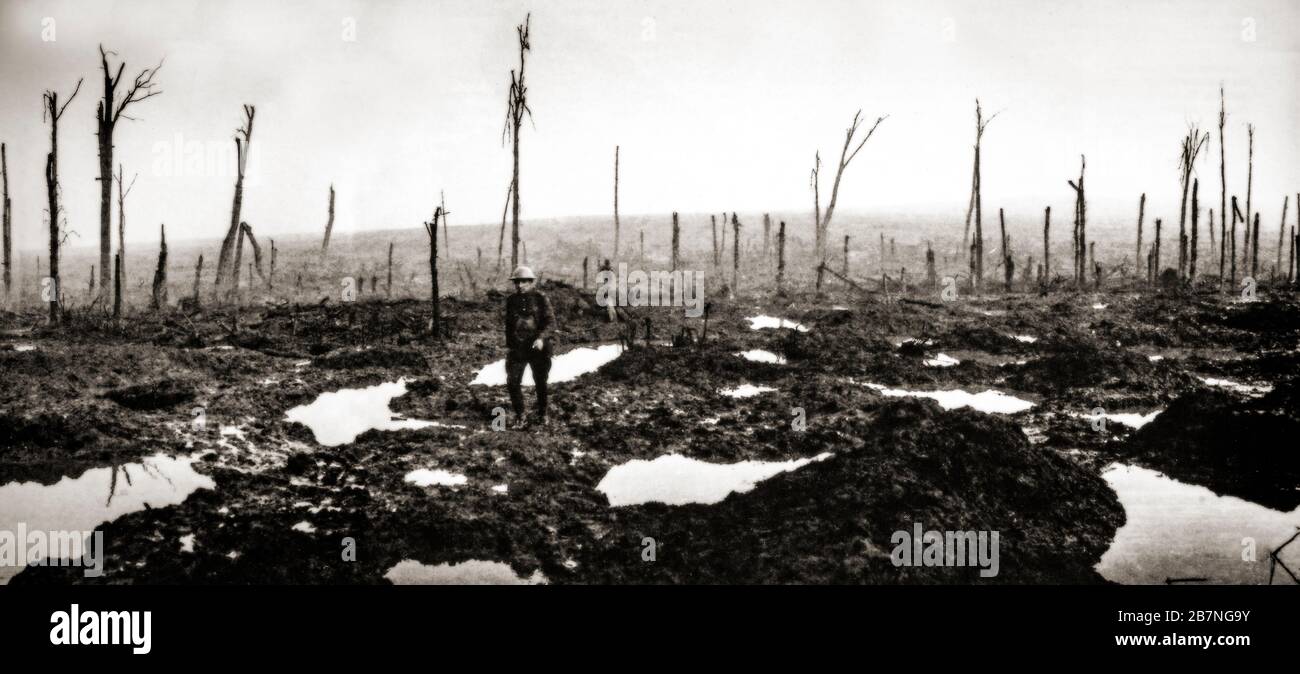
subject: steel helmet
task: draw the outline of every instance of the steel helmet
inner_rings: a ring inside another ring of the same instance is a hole
[[[536,277],[530,267],[521,265],[514,270],[510,278],[511,281],[520,280],[530,280],[535,281]]]

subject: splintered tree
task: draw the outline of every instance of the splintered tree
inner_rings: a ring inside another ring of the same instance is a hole
[[[1230,239],[1231,237],[1231,248],[1229,257],[1230,263],[1230,284],[1228,290],[1230,293],[1236,288],[1237,270],[1237,222],[1243,218],[1239,207],[1237,195],[1233,195],[1231,202],[1232,206]]]
[[[111,215],[114,146],[113,136],[117,122],[124,118],[134,119],[124,113],[130,106],[162,93],[156,89],[154,79],[162,66],[162,62],[152,68],[147,68],[138,73],[121,98],[117,97],[126,65],[124,61],[118,64],[115,74],[109,63],[107,55],[117,53],[108,51],[100,44],[103,93],[97,112],[97,137],[99,157],[99,179],[101,189],[100,212],[100,248],[101,290],[106,292],[110,282],[109,271],[112,244]]]
[[[151,304],[151,310],[158,311],[164,309],[167,305],[168,298],[167,287],[167,247],[165,235],[165,225],[160,225],[160,245],[159,254],[152,285]]]
[[[1045,214],[1043,230],[1043,254],[1044,254],[1042,267],[1041,280],[1044,283],[1049,283],[1050,267],[1050,217],[1051,209],[1049,205],[1045,209]]]
[[[1221,190],[1220,217],[1220,260],[1219,269],[1220,285],[1222,286],[1224,277],[1225,257],[1224,250],[1229,243],[1224,236],[1229,215],[1228,209],[1226,183],[1226,155],[1224,130],[1226,122],[1226,105],[1223,85],[1220,90],[1221,98],[1221,109],[1219,115],[1219,132],[1221,161],[1220,166]]]
[[[1282,252],[1284,245],[1284,241],[1286,230],[1286,219],[1289,201],[1289,194],[1284,197],[1284,202],[1279,232],[1278,242],[1276,254],[1276,263],[1274,269],[1274,275],[1278,274],[1282,269]],[[1300,208],[1300,202],[1297,207]]]
[[[435,211],[433,221],[423,223],[428,236],[430,249],[429,258],[431,281],[431,316],[429,329],[435,340],[440,340],[442,335],[439,296],[437,261],[438,251],[437,233],[438,229],[438,222],[442,215],[442,210],[440,205]]]
[[[1189,190],[1191,186],[1191,176],[1194,170],[1196,161],[1201,150],[1209,139],[1209,132],[1202,133],[1197,125],[1191,125],[1182,141],[1179,162],[1181,195],[1180,204],[1179,237],[1179,260],[1178,273],[1180,279],[1186,279],[1188,275],[1188,260],[1186,220]]]
[[[827,258],[828,232],[834,212],[843,175],[848,166],[879,126],[888,116],[879,116],[854,147],[854,141],[862,122],[862,110],[855,112],[851,125],[845,130],[845,139],[837,166],[830,197],[824,213],[821,212],[819,186],[821,162],[819,152],[815,156],[815,161],[811,176],[812,187],[814,194],[815,216],[815,250],[819,266],[825,263]]]
[[[513,182],[508,186],[505,203],[503,207],[502,220],[499,235],[496,268],[497,272],[500,272],[503,259],[503,249],[505,228],[513,191]]]
[[[51,149],[46,158],[45,179],[46,183],[49,219],[49,252],[50,260],[49,275],[51,282],[49,289],[49,319],[51,323],[59,321],[60,298],[62,293],[59,278],[59,250],[62,239],[61,228],[59,223],[60,209],[60,189],[58,179],[58,122],[79,91],[82,82],[80,78],[72,93],[62,105],[59,104],[57,91],[47,90],[43,96],[44,107],[43,116],[51,122]],[[102,280],[107,284],[108,278]]]
[[[999,218],[1002,262],[1004,269],[1004,276],[1005,292],[1011,292],[1014,279],[1014,263],[1011,252],[1009,248],[1009,241],[1006,230],[1005,221],[1004,210],[999,207]]]
[[[244,104],[243,109],[246,121],[236,131],[234,139],[237,152],[237,176],[232,206],[230,225],[222,243],[218,259],[214,292],[219,300],[223,293],[233,296],[239,273],[238,260],[232,265],[231,259],[237,239],[241,237],[240,220],[242,205],[245,170],[251,143],[255,113],[255,106]]]
[[[329,187],[329,192],[327,222],[324,233],[320,255],[322,262],[327,255],[331,237],[334,222],[335,208],[335,191],[332,183]]]
[[[242,222],[243,235],[247,237],[254,255],[254,260],[253,265],[258,276],[264,283],[268,281],[263,269],[263,261],[262,250],[256,238],[250,225],[245,222]],[[249,284],[250,290],[253,288],[252,279],[250,274]]]
[[[115,178],[118,188],[118,210],[119,214],[118,221],[118,250],[121,251],[123,258],[123,281],[125,285],[127,280],[126,276],[127,272],[125,256],[125,250],[124,235],[126,219],[125,216],[124,203],[126,196],[128,196],[138,178],[138,172],[133,178],[130,184],[124,187],[124,171],[122,165],[119,164],[118,172]]]
[[[786,231],[786,226],[784,221],[780,221],[778,226],[777,243],[777,269],[776,282],[778,295],[784,295],[785,254]]]
[[[966,252],[970,255],[970,270],[972,287],[977,291],[982,287],[983,271],[984,245],[982,226],[982,204],[981,159],[982,137],[987,127],[999,112],[984,120],[980,102],[976,98],[976,140],[974,146],[974,159],[971,200],[967,218],[967,230],[969,230],[970,212],[974,211],[975,231],[975,241]],[[964,242],[969,239],[964,236]]]
[[[3,183],[3,195],[0,201],[0,226],[2,226],[3,246],[3,272],[4,300],[7,305],[11,293],[12,277],[11,267],[12,261],[11,201],[9,195],[7,165],[7,153],[5,144],[0,144],[0,177]]]
[[[1252,233],[1251,229],[1252,213],[1251,203],[1253,188],[1253,147],[1254,125],[1247,125],[1248,137],[1248,173],[1247,190],[1245,204],[1245,211],[1243,219],[1245,234],[1243,250],[1243,275],[1251,266],[1251,249]]]
[[[1084,180],[1086,167],[1086,158],[1081,154],[1081,165],[1080,174],[1077,184],[1073,181],[1067,181],[1069,185],[1076,192],[1074,231],[1075,277],[1077,286],[1082,290],[1086,282],[1086,259],[1087,249],[1086,226],[1086,197]]]
[[[1198,197],[1199,185],[1199,179],[1193,181],[1191,201],[1191,226],[1190,245],[1187,280],[1194,281],[1197,273],[1198,249],[1198,236],[1199,228],[1198,224],[1199,214],[1199,201]]]
[[[1137,235],[1135,255],[1135,273],[1142,269],[1142,256],[1143,228],[1146,194],[1142,193],[1139,204],[1139,215],[1137,223]]]
[[[519,228],[520,206],[519,183],[519,164],[520,130],[524,116],[532,117],[532,113],[527,103],[527,90],[525,77],[526,55],[530,48],[530,13],[523,24],[516,26],[519,50],[519,70],[511,69],[511,82],[509,90],[506,123],[503,135],[507,135],[512,139],[513,149],[513,176],[511,185],[512,235],[512,247],[511,268],[516,267],[519,263],[519,251],[520,245]]]
[[[620,226],[618,205],[619,195],[619,154],[620,148],[616,145],[614,168],[614,240],[613,257],[616,261],[619,257],[620,245]]]

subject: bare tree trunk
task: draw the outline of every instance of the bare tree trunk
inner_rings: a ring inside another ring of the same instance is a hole
[[[1043,270],[1041,275],[1042,281],[1046,283],[1050,282],[1049,278],[1050,272],[1050,217],[1051,209],[1048,205],[1045,209],[1045,217],[1043,231],[1043,243],[1044,261],[1042,266]]]
[[[197,309],[201,304],[201,299],[200,295],[201,287],[201,278],[204,261],[204,257],[201,253],[198,258],[195,270],[193,288],[193,304]]]
[[[440,189],[440,205],[442,209],[442,219],[444,243],[443,248],[444,254],[448,256],[448,261],[450,262],[451,249],[449,241],[448,220],[448,212],[445,203],[445,193]]]
[[[58,323],[60,316],[60,300],[62,296],[61,282],[59,272],[59,251],[61,240],[59,221],[60,211],[58,173],[58,124],[63,113],[79,91],[81,79],[70,97],[60,106],[58,102],[58,93],[48,90],[43,94],[44,114],[51,122],[51,149],[47,156],[46,169],[45,173],[49,214],[49,251],[50,261],[49,276],[51,280],[48,299],[50,323]],[[107,263],[107,254],[102,251],[103,261]],[[111,239],[106,239],[102,242],[111,244]],[[108,232],[104,231],[104,236],[108,237]]]
[[[770,214],[765,213],[763,217],[763,246],[762,253],[765,266],[770,263],[770,233],[771,225]]]
[[[507,115],[507,128],[511,131],[513,156],[512,193],[512,253],[511,264],[512,268],[519,264],[520,237],[519,232],[520,204],[519,164],[520,132],[523,116],[532,114],[527,104],[527,90],[525,82],[526,52],[530,51],[530,13],[523,24],[517,27],[520,65],[516,76],[515,70],[511,72],[511,85],[509,93]]]
[[[1229,292],[1235,291],[1236,287],[1237,271],[1237,222],[1242,216],[1238,206],[1238,200],[1235,194],[1232,198],[1231,231],[1231,249],[1229,258],[1230,262],[1230,281]]]
[[[1258,260],[1259,244],[1260,224],[1259,213],[1255,213],[1253,229],[1251,240],[1252,251],[1251,254],[1251,277],[1258,279]]]
[[[1191,204],[1191,224],[1190,247],[1188,255],[1188,267],[1187,280],[1192,283],[1195,279],[1197,271],[1199,226],[1198,227],[1199,213],[1199,202],[1198,198],[1199,184],[1199,179],[1193,181]]]
[[[1254,129],[1253,125],[1248,125],[1248,177],[1246,201],[1246,207],[1243,221],[1245,225],[1245,244],[1243,248],[1243,254],[1246,258],[1243,264],[1243,272],[1253,267],[1251,258],[1252,226],[1252,210],[1251,205],[1253,186],[1253,143]]]
[[[1161,243],[1162,223],[1162,219],[1158,218],[1155,221],[1155,238],[1152,263],[1153,267],[1151,281],[1153,285],[1158,281],[1160,272]]]
[[[740,254],[739,251],[739,236],[740,226],[736,213],[733,212],[731,219],[733,230],[733,270],[732,293],[734,294],[738,288],[738,278]]]
[[[1228,209],[1226,183],[1226,151],[1224,131],[1226,120],[1226,105],[1224,91],[1222,84],[1220,89],[1221,99],[1221,108],[1219,116],[1219,131],[1221,160],[1220,165],[1221,191],[1220,218],[1220,256],[1219,273],[1221,290],[1223,285],[1225,266],[1225,249],[1228,244],[1226,236],[1226,229],[1230,215]],[[1235,220],[1233,220],[1233,228],[1235,233]],[[1233,253],[1235,265],[1235,246]]]
[[[155,89],[154,79],[162,65],[144,69],[138,74],[120,99],[116,98],[125,67],[125,61],[119,64],[115,75],[107,60],[108,52],[100,44],[103,96],[99,103],[97,113],[97,136],[99,159],[99,179],[101,189],[100,210],[100,250],[101,288],[106,290],[110,280],[108,266],[110,262],[112,238],[111,220],[113,146],[113,136],[117,122],[121,119],[128,106],[162,93]]]
[[[829,227],[832,220],[843,175],[851,162],[887,116],[880,116],[850,153],[850,148],[861,123],[861,109],[855,115],[851,124],[845,132],[845,140],[838,164],[830,198],[825,211],[817,223],[816,252],[819,264],[825,263],[826,259]],[[818,156],[813,175],[815,193],[819,179],[820,161]],[[819,204],[819,195],[815,195],[815,203]],[[817,210],[821,210],[818,204]]]
[[[430,255],[429,259],[431,278],[431,315],[430,330],[435,340],[441,340],[442,335],[439,294],[437,260],[438,254],[437,231],[438,222],[442,214],[441,205],[435,212],[433,221],[424,223],[430,242]]]
[[[168,299],[167,284],[167,247],[165,237],[165,225],[161,225],[160,230],[160,246],[159,255],[152,286],[152,294],[151,307],[155,312],[166,308]]]
[[[677,271],[680,262],[679,253],[680,236],[679,221],[679,217],[677,212],[672,212],[672,219],[671,242],[671,266],[670,271]],[[675,281],[670,293],[670,302],[675,304],[678,291]]]
[[[388,248],[387,263],[386,298],[391,299],[392,282],[392,263],[393,259],[394,243],[391,241]]]
[[[267,278],[263,270],[262,257],[262,251],[256,239],[252,227],[245,222],[240,224],[244,234],[247,238],[251,246],[254,256],[253,264],[256,270],[257,275],[266,283]],[[252,277],[250,273],[249,282],[249,289],[253,289]]]
[[[5,144],[0,144],[0,175],[3,179],[3,195],[0,201],[0,225],[2,225],[3,247],[3,273],[4,295],[5,304],[7,305],[11,294],[12,280],[12,242],[11,219],[11,201],[9,196],[7,166],[7,153]]]
[[[716,216],[711,214],[712,246],[712,261],[715,268],[719,265],[719,253],[717,231],[717,225]]]
[[[619,184],[619,152],[620,148],[616,145],[614,168],[614,242],[613,259],[618,260],[620,251],[620,225],[618,208]]]
[[[246,164],[251,143],[256,107],[245,104],[243,108],[246,123],[237,130],[235,140],[237,152],[237,177],[233,199],[230,224],[219,252],[214,289],[215,295],[220,302],[223,293],[233,296],[234,290],[238,283],[239,265],[237,261],[231,269],[231,259],[237,240],[241,239],[240,217],[242,208],[243,189]]]
[[[335,191],[332,183],[329,187],[328,211],[327,222],[323,238],[321,252],[321,260],[323,261],[327,255],[332,233],[332,229],[335,217]]]
[[[845,234],[843,241],[843,264],[842,273],[844,277],[849,277],[849,258],[850,236]]]
[[[121,318],[122,300],[121,267],[121,254],[119,250],[114,259],[113,290],[114,295],[113,312],[113,317],[116,321]]]
[[[1084,288],[1086,281],[1086,260],[1087,248],[1086,225],[1086,200],[1085,183],[1086,157],[1081,155],[1081,165],[1080,174],[1077,185],[1072,181],[1066,181],[1076,191],[1075,226],[1075,274],[1076,286],[1080,289]]]
[[[1286,219],[1289,202],[1289,194],[1284,197],[1284,204],[1280,226],[1276,258],[1275,270],[1281,271],[1282,267],[1281,264],[1282,252],[1284,245],[1284,240],[1286,232]],[[1300,208],[1300,202],[1298,202],[1298,208]]]
[[[778,230],[777,241],[777,274],[776,279],[777,291],[780,296],[784,293],[785,255],[786,231],[785,221],[780,221]]]
[[[999,218],[1001,241],[1001,248],[1004,271],[1004,282],[1005,292],[1011,293],[1014,279],[1014,262],[1009,247],[1009,242],[1005,225],[1004,209],[999,208]]]
[[[270,260],[269,274],[267,280],[267,287],[268,291],[273,291],[274,287],[274,281],[278,250],[274,241],[274,239],[269,239],[271,253]]]
[[[1139,216],[1137,224],[1137,236],[1135,254],[1135,274],[1139,272],[1142,268],[1143,229],[1144,214],[1145,208],[1145,193],[1141,194],[1139,206]]]
[[[239,291],[240,279],[242,272],[242,252],[246,232],[244,223],[241,222],[238,231],[237,241],[233,253],[233,259],[230,274],[228,294],[228,300],[238,303],[239,299],[238,295]]]

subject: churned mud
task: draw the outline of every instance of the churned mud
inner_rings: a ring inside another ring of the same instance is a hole
[[[501,420],[510,403],[491,366],[505,355],[499,330],[503,295],[492,291],[481,302],[446,299],[453,337],[435,342],[426,333],[428,303],[405,300],[227,309],[163,318],[141,315],[122,323],[45,328],[38,312],[0,314],[0,503],[37,502],[72,480],[94,496],[42,521],[49,528],[87,527],[97,519],[108,546],[103,578],[84,578],[78,568],[28,567],[9,582],[198,583],[389,583],[389,582],[718,583],[1156,583],[1186,572],[1171,564],[1165,579],[1123,570],[1154,567],[1169,546],[1143,544],[1169,532],[1146,510],[1122,562],[1102,563],[1131,516],[1115,490],[1118,465],[1284,512],[1300,505],[1300,464],[1294,451],[1300,306],[1293,297],[1262,294],[1253,304],[1206,295],[1187,298],[1117,292],[962,298],[958,302],[866,302],[841,294],[819,299],[810,295],[713,300],[705,340],[674,340],[685,326],[704,336],[704,318],[685,319],[680,308],[636,309],[623,317],[637,326],[634,344],[590,294],[557,282],[545,287],[556,309],[558,354],[575,352],[563,381],[553,381],[551,423],[507,430]],[[896,566],[890,561],[891,534],[918,524],[929,530],[988,530],[1000,533],[998,576],[981,579],[976,568]],[[191,466],[195,475],[168,485],[163,460]],[[1121,485],[1164,484],[1144,473]],[[993,410],[969,400],[1018,401]]]

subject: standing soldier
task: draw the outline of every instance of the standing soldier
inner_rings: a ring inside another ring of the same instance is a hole
[[[521,386],[525,366],[531,370],[537,397],[536,422],[545,426],[547,409],[547,383],[552,357],[551,331],[554,320],[551,304],[546,296],[534,288],[535,275],[528,266],[518,266],[510,276],[516,290],[506,301],[505,330],[508,351],[506,359],[507,387],[514,415],[514,427],[524,426],[524,404]]]

